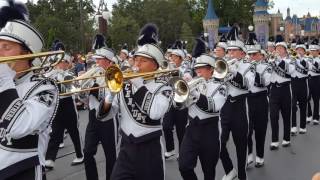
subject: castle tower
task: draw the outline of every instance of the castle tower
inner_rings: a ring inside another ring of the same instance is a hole
[[[275,37],[278,33],[279,35],[279,30],[283,20],[282,18],[283,18],[282,12],[281,14],[280,10],[277,10],[279,11],[275,14],[271,14],[270,17],[271,15],[271,20],[270,35]]]
[[[203,20],[203,24],[204,32],[207,33],[208,33],[208,44],[210,49],[213,49],[216,42],[218,42],[218,33],[219,23],[219,19],[216,14],[214,10],[213,4],[212,0],[208,0],[208,6],[206,15],[204,19]]]
[[[268,0],[257,0],[255,4],[253,19],[254,24],[255,28],[255,34],[256,32],[258,42],[260,43],[262,47],[266,47],[266,44],[269,37],[269,23],[270,17],[268,11],[267,13],[268,5]]]
[[[285,29],[284,36],[286,42],[287,40],[287,42],[292,40],[290,36],[290,34],[295,34],[293,33],[294,31],[294,27],[292,21],[294,20],[291,17],[290,9],[288,6],[287,11],[287,15],[285,19],[284,26],[284,31]]]

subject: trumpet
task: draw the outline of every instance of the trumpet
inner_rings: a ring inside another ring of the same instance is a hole
[[[40,59],[40,65],[21,71],[17,72],[18,73],[23,73],[33,71],[41,70],[45,69],[45,71],[47,71],[51,69],[55,66],[63,59],[64,55],[64,51],[52,51],[50,52],[43,52],[39,53],[29,54],[14,56],[0,57],[0,63],[10,63],[18,61],[26,61],[36,59]]]
[[[227,75],[229,72],[229,67],[237,62],[237,60],[235,59],[233,59],[226,61],[222,59],[217,59],[215,63],[214,71],[213,76],[214,77],[218,79],[224,79]]]
[[[292,60],[296,60],[299,56],[297,52],[295,50],[291,50],[289,54],[289,56]]]
[[[275,62],[278,58],[279,60],[279,56],[278,53],[272,53],[270,54],[269,54],[267,58],[269,63]]]
[[[173,89],[174,94],[173,95],[173,100],[177,103],[181,103],[185,102],[188,98],[190,93],[189,83],[186,82],[186,81],[179,77],[174,77],[169,80],[169,84]]]
[[[123,73],[118,66],[114,65],[109,67],[108,67],[103,75],[90,76],[86,73],[85,77],[80,77],[70,80],[58,82],[60,84],[70,83],[71,82],[84,80],[91,79],[99,77],[103,77],[106,85],[104,86],[95,87],[91,88],[87,88],[67,93],[63,93],[59,95],[62,96],[66,96],[71,95],[75,93],[88,92],[86,91],[96,90],[102,88],[109,88],[110,92],[116,93],[121,92],[124,81],[125,81],[136,78],[141,77],[145,79],[152,79],[157,77],[157,75],[164,75],[173,73],[179,71],[179,69],[178,68],[170,70],[159,70],[151,72],[141,73],[129,72]]]

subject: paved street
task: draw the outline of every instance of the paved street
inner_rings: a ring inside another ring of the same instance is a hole
[[[304,135],[299,135],[292,139],[292,146],[288,148],[281,148],[277,151],[271,151],[267,148],[270,142],[271,132],[269,127],[266,142],[267,143],[265,155],[265,166],[259,169],[252,167],[248,169],[248,174],[249,180],[310,180],[312,176],[315,172],[320,171],[320,126],[308,125],[308,132]],[[84,180],[86,179],[83,165],[75,166],[70,166],[70,164],[75,155],[71,154],[58,159],[54,170],[47,173],[47,180]],[[166,161],[166,180],[178,180],[182,179],[179,173],[176,160],[172,160],[170,161]],[[104,163],[105,159],[100,145],[96,158],[99,171],[99,175],[101,180],[105,179],[105,171],[104,173],[105,165]],[[85,128],[87,123],[87,111],[80,111],[80,128],[82,137],[84,137]],[[65,139],[65,148],[60,150],[58,156],[62,156],[73,151],[73,147],[69,137]],[[216,179],[220,180],[224,173],[220,161],[217,167]],[[203,179],[200,165],[196,168],[199,179]],[[229,144],[230,154],[235,155],[232,140]],[[282,124],[280,120],[280,130],[282,126]],[[279,135],[283,135],[281,131]]]

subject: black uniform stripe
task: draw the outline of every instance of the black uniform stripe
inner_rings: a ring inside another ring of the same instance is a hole
[[[144,103],[145,95],[146,97],[149,93],[150,94],[148,90],[145,86],[142,86],[142,87],[138,89],[136,93],[135,93],[133,97],[133,101],[140,107],[142,108]]]
[[[212,102],[210,104],[208,99],[205,95],[201,94],[200,95],[199,99],[196,104],[201,110],[202,110],[206,112],[214,112],[211,110],[213,109],[209,107]]]
[[[4,113],[7,109],[12,103],[14,100],[19,98],[18,94],[16,90],[17,89],[9,89],[5,91],[1,93],[0,92],[0,97],[1,101],[0,106],[0,117],[3,116]]]

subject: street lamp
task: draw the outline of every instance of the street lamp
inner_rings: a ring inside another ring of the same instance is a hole
[[[255,28],[251,25],[250,26],[249,24],[248,29],[251,33],[254,29]]]

